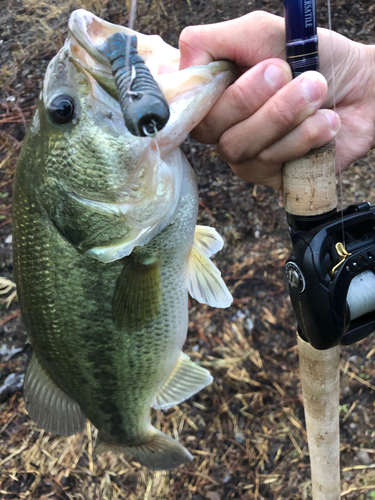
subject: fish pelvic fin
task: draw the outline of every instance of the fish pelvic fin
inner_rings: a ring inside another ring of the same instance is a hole
[[[150,434],[139,443],[131,446],[108,443],[102,441],[99,432],[99,441],[95,453],[99,455],[110,451],[114,453],[129,453],[144,466],[152,470],[167,470],[172,469],[189,462],[193,460],[193,457],[188,450],[172,438],[151,426]]]
[[[160,275],[160,262],[156,260],[148,264],[140,263],[132,256],[123,258],[124,267],[117,281],[114,295],[112,312],[115,324],[119,329],[125,329],[129,332],[142,330],[147,322],[154,320],[160,310],[162,297]]]
[[[214,228],[202,226],[196,226],[194,242],[190,252],[188,260],[187,277],[188,290],[191,296],[201,303],[204,303],[213,307],[226,308],[231,305],[233,298],[223,280],[220,272],[210,259],[211,256],[222,248],[223,244],[223,240]]]
[[[26,374],[24,386],[24,397],[26,408],[32,420],[41,428],[49,432],[67,436],[81,432],[83,430],[86,418],[78,404],[61,389],[54,382],[39,362],[35,355],[33,355]]]
[[[187,399],[195,394],[211,383],[213,379],[209,371],[191,361],[189,357],[182,352],[173,372],[161,390],[157,393],[152,402],[152,407],[156,409],[167,409]]]

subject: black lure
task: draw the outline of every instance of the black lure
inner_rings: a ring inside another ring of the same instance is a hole
[[[170,115],[169,105],[142,58],[137,54],[137,37],[121,33],[115,33],[109,37],[101,51],[108,59],[111,65],[119,100],[124,117],[126,126],[133,135],[140,136],[152,136],[166,125]]]

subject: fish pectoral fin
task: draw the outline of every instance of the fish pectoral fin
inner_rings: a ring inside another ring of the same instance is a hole
[[[187,354],[181,353],[180,357],[174,370],[166,383],[153,399],[152,406],[155,409],[167,409],[182,402],[195,394],[211,383],[213,379],[209,371],[192,362]]]
[[[83,430],[86,418],[78,404],[56,385],[41,365],[34,354],[33,355],[26,374],[24,386],[24,399],[27,411],[32,420],[41,428],[49,432],[67,436],[81,432]]]
[[[98,445],[95,451],[97,455],[110,451],[114,453],[131,453],[142,465],[154,470],[169,470],[191,461],[193,457],[186,448],[172,438],[151,426],[151,432],[139,444],[130,446],[105,443],[101,439],[99,433]]]
[[[162,297],[160,282],[160,264],[159,260],[146,264],[138,262],[131,256],[123,258],[124,265],[123,269],[117,281],[115,289],[112,309],[114,321],[116,326],[121,329],[125,329],[129,332],[142,330],[147,322],[154,320],[160,310]]]
[[[187,272],[187,284],[190,295],[199,302],[212,306],[212,307],[225,308],[231,305],[233,298],[223,280],[220,272],[207,255],[208,250],[201,250],[202,244],[198,244],[194,243],[189,254]]]
[[[224,242],[222,238],[218,232],[214,228],[200,225],[196,225],[194,236],[194,247],[207,257],[210,257],[215,254],[223,248]]]

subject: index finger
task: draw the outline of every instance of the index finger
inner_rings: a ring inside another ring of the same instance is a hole
[[[245,70],[264,60],[272,57],[285,59],[285,34],[284,19],[280,17],[261,11],[255,11],[240,18],[216,24],[186,27],[180,35],[179,45],[181,54],[180,63],[180,70],[195,65],[207,64],[217,59],[227,59],[232,61],[240,68]]]

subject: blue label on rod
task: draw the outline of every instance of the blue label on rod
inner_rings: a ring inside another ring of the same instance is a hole
[[[316,9],[315,0],[284,0],[285,16],[286,42],[286,50],[287,60],[292,69],[293,76],[295,77],[304,72],[310,70],[319,70],[318,48],[318,44],[316,20]]]

